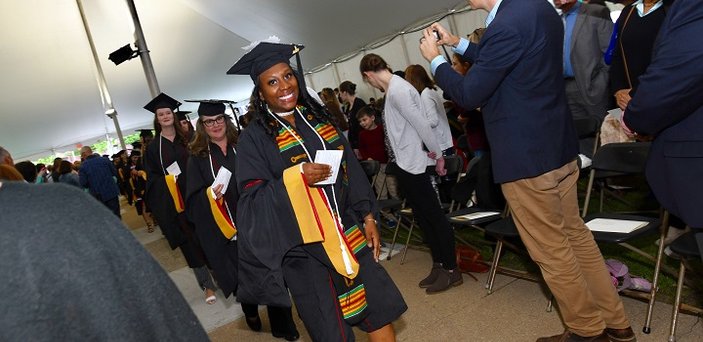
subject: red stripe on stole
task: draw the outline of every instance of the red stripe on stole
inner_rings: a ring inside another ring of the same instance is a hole
[[[227,222],[229,224],[233,226],[235,226],[234,225],[229,216],[224,205],[225,204],[224,199],[225,198],[221,198],[218,202],[216,199],[216,202],[218,209]]]
[[[325,236],[324,231],[322,227],[322,223],[320,221],[316,206],[315,206],[308,186],[303,173],[301,173],[301,177],[305,185],[305,190],[312,208],[315,219],[317,223],[318,229],[320,232],[324,240]],[[324,202],[324,198],[323,196],[323,200]]]

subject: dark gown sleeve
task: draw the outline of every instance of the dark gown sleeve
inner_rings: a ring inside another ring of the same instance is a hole
[[[214,180],[210,172],[208,159],[203,157],[191,156],[187,163],[186,202],[186,210],[189,220],[195,225],[195,232],[200,242],[206,257],[209,262],[219,286],[227,298],[237,291],[237,248],[236,241],[230,241],[223,235],[214,221],[207,196],[207,189]],[[228,188],[228,193],[234,192],[232,197],[236,197],[236,188],[233,179]]]
[[[158,140],[162,137],[158,137],[149,144],[146,155],[145,165],[147,176],[147,181],[145,195],[144,199],[151,210],[162,232],[168,241],[171,248],[174,249],[181,245],[186,241],[181,231],[177,217],[177,213],[166,184],[165,177],[159,161],[158,148]]]
[[[282,178],[283,165],[277,148],[272,138],[268,136],[257,121],[245,129],[239,139],[237,160],[235,173],[240,196],[237,207],[236,220],[238,231],[239,269],[239,288],[237,294],[239,300],[245,302],[288,307],[292,304],[283,278],[282,265],[283,256],[292,248],[303,243],[301,238]]]

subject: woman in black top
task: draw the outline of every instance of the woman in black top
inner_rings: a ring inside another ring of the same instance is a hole
[[[624,8],[616,24],[618,36],[610,72],[610,79],[611,89],[614,94],[617,106],[624,110],[639,84],[638,78],[644,73],[651,61],[653,45],[666,15],[666,11],[673,1],[657,0],[640,0]]]

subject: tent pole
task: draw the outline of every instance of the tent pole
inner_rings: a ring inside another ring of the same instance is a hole
[[[122,149],[127,149],[124,141],[117,117],[117,113],[112,102],[104,75],[96,50],[84,11],[81,0],[76,0],[77,5],[81,16],[82,21],[91,50],[96,70],[96,80],[97,80],[103,106],[105,110],[105,114],[113,120],[118,138]]]
[[[134,2],[133,0],[126,0],[128,6],[131,14],[134,26],[134,33],[135,41],[142,64],[152,98],[155,97],[161,93],[147,46]]]

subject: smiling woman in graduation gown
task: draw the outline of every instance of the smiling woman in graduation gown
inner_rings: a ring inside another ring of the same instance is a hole
[[[195,226],[195,232],[212,267],[215,278],[226,297],[236,293],[238,284],[237,230],[235,221],[236,207],[239,196],[234,175],[232,173],[227,183],[214,184],[216,178],[221,174],[231,173],[235,171],[237,131],[225,112],[225,104],[216,100],[202,101],[197,112],[199,116],[193,142],[189,146],[192,154],[188,162],[188,173],[186,199],[188,216]],[[276,337],[283,337],[289,340],[296,340],[299,335],[292,318],[291,308],[268,306],[272,334]],[[241,302],[249,326],[256,331],[262,329],[258,313],[258,305]]]
[[[155,114],[154,123],[157,137],[149,143],[146,151],[145,168],[147,175],[147,181],[144,199],[151,210],[171,248],[175,249],[179,247],[189,266],[194,272],[200,287],[206,291],[206,302],[211,305],[216,299],[214,295],[215,286],[207,269],[203,252],[190,224],[186,219],[184,198],[181,191],[186,188],[186,172],[188,157],[187,142],[178,125],[174,111],[181,103],[162,92],[144,107]]]
[[[289,292],[306,327],[314,341],[354,341],[354,334],[351,327],[356,326],[369,333],[370,341],[393,340],[394,332],[391,323],[408,308],[392,280],[377,262],[380,241],[374,218],[376,211],[375,197],[369,183],[348,142],[332,124],[329,114],[306,94],[304,85],[291,69],[288,61],[300,47],[286,44],[261,43],[235,63],[228,73],[249,75],[255,83],[253,95],[254,119],[239,138],[236,174],[240,196],[237,212],[239,255],[240,259],[238,299],[246,301],[291,306]],[[308,186],[330,177],[331,166],[312,162],[320,150],[342,150],[339,174],[330,185]]]

